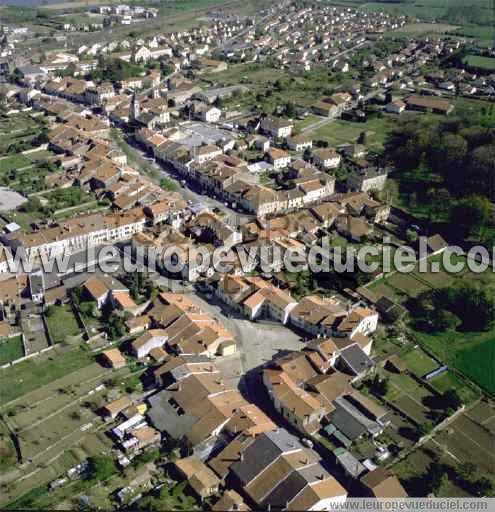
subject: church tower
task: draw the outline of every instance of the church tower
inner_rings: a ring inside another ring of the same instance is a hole
[[[134,121],[138,119],[140,115],[140,104],[135,92],[134,91],[132,98],[130,108],[130,114],[129,116],[130,120]]]

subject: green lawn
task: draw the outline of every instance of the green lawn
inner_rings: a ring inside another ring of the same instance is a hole
[[[43,116],[34,119],[24,112],[9,116],[0,116],[0,156],[5,155],[10,148],[14,147],[18,152],[32,148],[32,142],[40,133],[43,122]]]
[[[479,398],[479,394],[470,386],[468,385],[452,371],[449,370],[430,380],[429,384],[433,386],[438,392],[442,393],[452,389],[456,390],[461,399],[464,404],[469,404]]]
[[[24,194],[29,194],[41,191],[46,188],[44,177],[51,171],[42,164],[38,165],[32,163],[23,156],[19,154],[0,162],[0,168],[2,163],[4,164],[4,170],[0,172],[0,185],[7,186],[11,189]]]
[[[398,34],[403,35],[414,36],[430,34],[443,34],[455,31],[459,28],[454,25],[438,23],[410,23],[399,29],[392,32],[394,35]]]
[[[495,336],[470,349],[460,351],[456,354],[455,363],[457,368],[489,393],[495,396]]]
[[[400,357],[410,370],[419,377],[421,377],[426,374],[438,367],[439,365],[421,349],[417,348],[412,350]]]
[[[366,144],[369,149],[376,151],[381,151],[388,135],[394,125],[394,118],[386,115],[382,117],[373,118],[364,123],[344,121],[340,120],[334,121],[310,133],[314,138],[327,141],[333,147],[345,144],[355,143],[362,132],[366,132]]]
[[[45,316],[49,331],[54,343],[60,343],[66,341],[71,337],[78,336],[81,332],[78,324],[70,305],[62,305],[60,306],[50,306],[47,310]]]
[[[413,451],[406,457],[393,466],[393,472],[399,479],[411,497],[423,497],[427,495],[429,491],[429,487],[428,468],[437,458],[451,466],[455,466],[455,460],[443,453],[433,441],[428,441],[427,443]],[[447,480],[441,487],[437,495],[439,497],[467,497],[466,493],[451,480]]]
[[[484,26],[471,25],[467,26],[462,26],[455,34],[461,35],[465,37],[470,37],[474,38],[491,43],[493,41],[494,33],[494,29],[489,26]]]
[[[468,55],[464,60],[465,63],[470,66],[475,67],[482,69],[491,71],[495,70],[495,58],[486,57],[475,55]]]
[[[22,336],[16,336],[16,337],[0,339],[0,366],[10,362],[18,359],[24,356],[24,351],[22,339]]]
[[[15,169],[26,167],[32,165],[31,161],[23,155],[19,153],[9,157],[0,160],[0,173],[6,173],[11,171]]]
[[[40,198],[41,202],[46,206],[55,211],[80,205],[84,206],[84,204],[89,202],[94,203],[95,201],[95,197],[92,193],[84,192],[81,188],[74,186],[66,188],[58,189],[43,195]]]
[[[50,351],[47,355],[25,361],[13,366],[0,371],[0,380],[2,384],[0,387],[0,405],[3,405],[25,394],[90,364],[94,361],[93,355],[89,352],[80,348],[65,352]]]

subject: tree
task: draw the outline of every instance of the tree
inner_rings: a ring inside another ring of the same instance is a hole
[[[489,329],[492,325],[495,319],[495,300],[493,289],[486,287],[480,287],[479,285],[471,283],[465,283],[461,285],[437,290],[433,291],[431,297],[434,308],[444,309],[450,311],[462,320],[462,326],[463,330],[482,331]]]
[[[295,117],[296,113],[296,111],[295,106],[293,102],[288,102],[285,107],[285,115],[290,118],[291,118]]]
[[[456,315],[449,311],[441,309],[435,308],[430,313],[429,321],[434,332],[443,332],[456,329],[461,323],[461,320]]]
[[[87,476],[90,480],[102,482],[107,480],[117,472],[117,469],[114,462],[113,458],[105,455],[98,455],[88,458],[88,471]]]
[[[470,462],[464,462],[466,463],[459,464],[456,469],[457,473],[459,477],[466,481],[468,481],[477,473],[477,469],[476,465]]]
[[[472,484],[473,494],[479,497],[482,497],[493,494],[494,486],[492,481],[486,477],[482,476]]]
[[[372,390],[377,394],[381,396],[385,396],[387,394],[389,387],[389,382],[387,378],[381,378],[379,374],[375,374],[371,383]]]
[[[26,212],[31,213],[39,211],[42,207],[42,206],[41,202],[39,198],[35,196],[29,198],[27,202],[22,206],[22,209]]]
[[[460,408],[462,404],[462,402],[456,390],[450,389],[443,393],[442,397],[442,401],[443,401],[447,409],[456,410]]]
[[[491,203],[486,197],[480,196],[470,196],[457,202],[452,208],[450,214],[450,221],[454,226],[458,227],[464,237],[468,236],[475,232],[480,236],[483,229],[490,218],[491,210]]]
[[[445,465],[437,461],[433,461],[430,465],[428,469],[429,480],[429,484],[430,492],[437,494],[441,488],[446,482],[448,479],[448,477]]]
[[[433,170],[439,174],[444,176],[447,181],[453,188],[458,189],[462,187],[463,179],[463,171],[468,151],[468,142],[460,135],[449,133],[441,138],[437,146],[432,149],[432,164]]]
[[[490,199],[495,200],[495,143],[494,144],[481,146],[474,150],[470,159],[470,164],[468,167],[468,173],[467,180],[470,188],[473,192],[486,194]]]
[[[418,239],[418,234],[416,230],[411,229],[407,229],[406,234],[406,238],[408,242],[413,243],[417,241]]]
[[[357,143],[362,145],[366,145],[367,141],[367,135],[365,131],[362,131],[359,136],[357,140]]]

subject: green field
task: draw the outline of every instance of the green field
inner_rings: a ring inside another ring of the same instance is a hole
[[[52,351],[45,355],[22,362],[14,366],[0,370],[0,380],[2,384],[0,388],[0,406],[18,398],[25,394],[79,369],[89,365],[94,361],[93,355],[87,351],[79,348],[65,352]]]
[[[444,34],[456,31],[459,27],[454,25],[439,23],[410,23],[392,32],[391,31],[391,35],[398,35],[398,34],[406,36],[419,36],[431,34],[436,34],[437,36],[440,34]]]
[[[422,446],[411,453],[405,458],[393,466],[393,472],[397,475],[410,497],[423,497],[427,495],[429,491],[429,474],[428,476],[429,467],[434,461],[439,459],[443,463],[448,464],[452,466],[456,464],[455,460],[441,451],[436,443],[430,440]],[[448,478],[442,485],[436,497],[468,497],[468,494],[452,480]]]
[[[486,57],[475,55],[468,55],[464,60],[465,63],[470,66],[485,70],[495,71],[495,58]]]
[[[59,306],[50,306],[47,310],[45,317],[50,334],[54,343],[61,343],[67,341],[72,337],[80,335],[81,331],[70,305],[63,305]]]
[[[429,381],[429,384],[433,386],[439,393],[443,393],[448,390],[452,389],[456,391],[464,404],[468,404],[473,402],[479,398],[479,393],[474,390],[470,385],[465,382],[462,378],[458,377],[454,371],[449,370],[435,377]]]
[[[401,357],[403,361],[412,372],[416,374],[416,376],[421,377],[426,374],[438,367],[439,365],[421,349],[417,348],[410,351]]]
[[[10,362],[18,359],[24,356],[24,351],[22,339],[22,336],[11,337],[13,338],[0,339],[0,366]]]
[[[381,151],[388,134],[394,126],[394,117],[386,116],[371,119],[364,123],[344,121],[340,120],[330,122],[317,130],[309,133],[316,139],[326,140],[333,147],[346,144],[351,144],[356,142],[362,132],[366,132],[366,145],[370,150]]]
[[[487,340],[475,347],[467,350],[462,350],[457,353],[455,361],[456,367],[489,393],[495,396],[495,337]]]
[[[15,169],[23,168],[24,167],[31,166],[32,162],[22,154],[15,154],[17,155],[10,156],[0,160],[0,173],[7,173]]]
[[[491,27],[487,26],[470,25],[462,27],[456,31],[456,35],[478,39],[484,42],[491,43],[493,40],[495,30]]]
[[[33,118],[25,113],[20,113],[9,116],[0,116],[0,156],[6,155],[9,148],[11,153],[19,152],[25,150],[31,149],[33,140],[40,135],[44,122],[44,116]]]

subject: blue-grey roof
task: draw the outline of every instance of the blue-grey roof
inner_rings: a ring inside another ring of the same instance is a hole
[[[341,351],[341,357],[345,362],[350,369],[357,375],[359,375],[368,370],[374,366],[373,362],[361,348],[358,344],[352,344]]]

